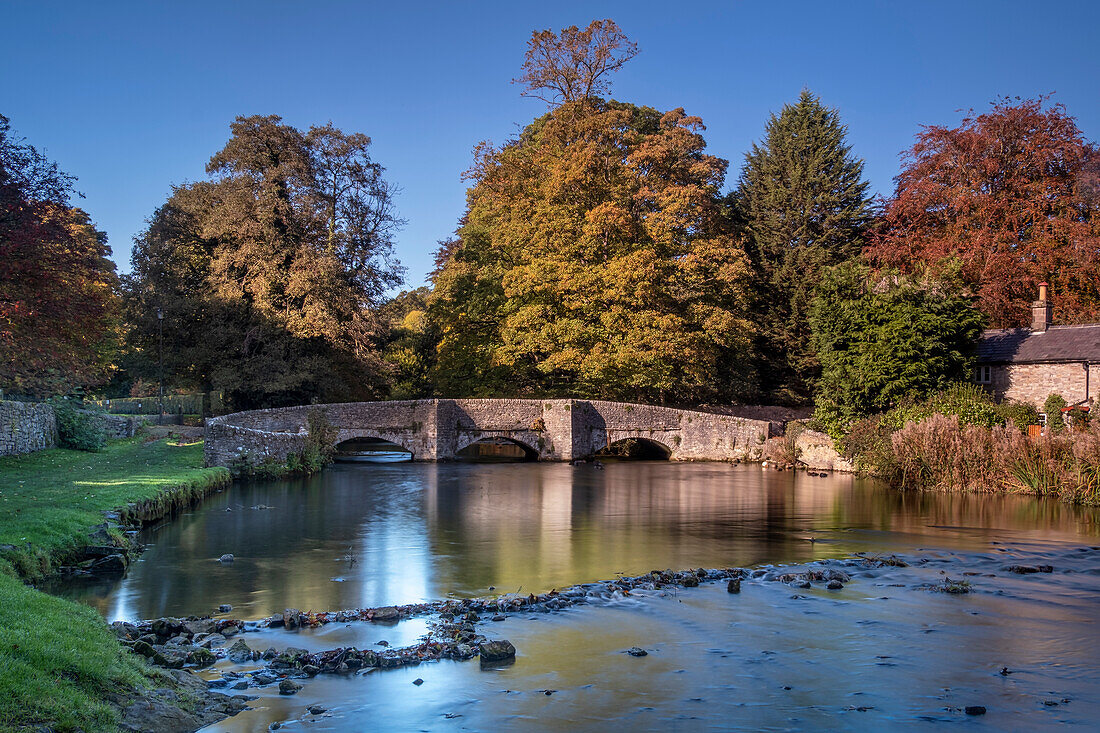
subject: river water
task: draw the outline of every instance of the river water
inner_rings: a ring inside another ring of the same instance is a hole
[[[824,477],[727,464],[625,462],[573,467],[561,464],[338,464],[311,478],[235,485],[190,512],[144,532],[148,550],[120,582],[67,587],[64,594],[93,605],[109,620],[212,613],[221,604],[232,604],[231,617],[254,621],[289,608],[323,611],[520,592],[524,594],[667,568],[790,566],[825,561],[854,575],[842,590],[800,589],[762,579],[746,581],[740,595],[727,594],[724,584],[624,596],[550,613],[515,613],[480,626],[481,634],[511,640],[519,650],[515,664],[488,670],[472,662],[442,662],[349,677],[317,676],[292,698],[252,687],[254,709],[212,728],[227,731],[266,730],[274,721],[295,730],[451,730],[606,729],[612,725],[665,730],[909,729],[956,723],[988,730],[1039,729],[1069,724],[1095,729],[1100,719],[1100,511],[1025,498],[895,492],[873,481],[837,474]],[[370,648],[383,639],[395,646],[410,644],[427,629],[424,618],[395,624],[332,624],[310,631],[267,630],[244,635],[251,647]],[[839,563],[855,555],[903,557],[910,567]],[[974,591],[963,595],[929,592],[946,577],[969,579]],[[1019,575],[1005,570],[1011,564],[1052,564],[1054,573]],[[251,668],[222,661],[207,676]],[[635,645],[650,652],[643,658],[623,653]],[[967,716],[963,708],[985,706],[985,715]],[[305,712],[312,703],[328,708],[322,715]],[[226,552],[236,556],[231,564],[216,562]]]

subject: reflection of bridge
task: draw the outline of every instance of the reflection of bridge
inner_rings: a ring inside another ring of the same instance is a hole
[[[372,438],[391,442],[411,452],[414,460],[449,460],[469,445],[488,438],[506,439],[522,446],[546,461],[565,461],[588,457],[617,442],[631,438],[660,444],[673,460],[728,460],[753,456],[769,433],[769,422],[723,415],[655,406],[584,400],[478,399],[448,400],[444,399],[336,404],[249,411],[206,420],[205,457],[207,465],[228,465],[243,458],[250,463],[285,460],[287,455],[301,451],[307,441],[307,415],[314,410],[322,411],[328,423],[337,430],[337,443],[358,438]]]

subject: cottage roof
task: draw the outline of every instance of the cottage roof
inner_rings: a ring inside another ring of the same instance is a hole
[[[984,363],[1026,363],[1094,361],[1100,363],[1100,323],[1063,326],[1051,326],[1045,331],[1033,331],[1027,328],[985,330],[978,344],[978,361]]]

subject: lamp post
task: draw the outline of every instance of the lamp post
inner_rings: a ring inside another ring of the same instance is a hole
[[[163,387],[163,313],[161,308],[157,308],[156,313],[158,324],[158,408],[159,414],[158,421],[158,425],[162,425],[164,412],[163,403],[163,398],[164,394]]]

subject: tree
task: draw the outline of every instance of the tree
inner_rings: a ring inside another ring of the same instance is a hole
[[[605,95],[610,91],[610,75],[639,53],[636,44],[629,41],[617,24],[609,19],[592,21],[583,32],[575,26],[563,29],[557,35],[549,29],[533,32],[529,41],[521,76],[512,81],[525,87],[523,94],[541,99],[552,105],[584,101]]]
[[[387,371],[377,351],[385,327],[375,314],[385,290],[400,282],[400,267],[392,258],[392,235],[403,222],[393,213],[393,188],[382,179],[383,168],[370,159],[368,136],[343,133],[330,124],[303,132],[272,116],[239,117],[231,127],[233,135],[206,167],[212,179],[175,188],[168,202],[158,209],[134,248],[133,271],[126,284],[133,341],[150,354],[156,342],[156,308],[164,312],[168,374],[177,382],[220,391],[235,409],[378,396],[384,391]]]
[[[433,396],[431,377],[439,334],[427,311],[430,292],[426,286],[397,294],[380,309],[380,317],[389,324],[389,332],[383,351],[383,357],[393,370],[389,399],[419,399]]]
[[[855,158],[846,142],[846,130],[836,110],[825,107],[819,99],[804,89],[797,103],[785,105],[779,115],[770,116],[763,141],[754,145],[747,155],[734,200],[737,215],[747,234],[746,245],[756,278],[756,317],[762,366],[762,388],[780,401],[803,401],[810,397],[819,366],[812,346],[809,323],[809,307],[824,268],[843,262],[860,253],[872,214],[867,182],[863,178],[863,161]]]
[[[529,125],[517,139],[499,148],[481,147],[472,170],[467,211],[457,244],[448,243],[429,309],[441,333],[435,382],[442,393],[475,395],[508,394],[570,395],[661,401],[694,401],[743,394],[753,382],[752,369],[744,367],[749,350],[746,283],[749,265],[739,244],[723,228],[718,195],[727,162],[705,153],[702,121],[678,109],[663,114],[651,108],[590,98],[566,102]]]
[[[904,158],[895,193],[886,208],[884,230],[868,250],[875,262],[912,271],[927,268],[934,272],[959,262],[964,281],[979,297],[981,306],[995,327],[1024,326],[1029,320],[1028,303],[1035,298],[1038,281],[1049,281],[1057,296],[1055,318],[1066,323],[1100,319],[1100,249],[1098,245],[1096,182],[1097,150],[1084,137],[1062,105],[1047,105],[1045,99],[1014,101],[1003,98],[984,114],[971,113],[956,127],[925,126]]]
[[[109,372],[116,338],[116,277],[105,235],[94,228],[86,212],[69,204],[74,180],[37,149],[11,134],[9,119],[0,114],[0,389],[41,397],[103,382]]]
[[[817,404],[817,415],[825,424],[845,426],[857,419],[884,410],[906,399],[916,400],[968,378],[976,344],[984,325],[984,316],[960,290],[956,280],[921,280],[891,272],[873,273],[868,266],[855,260],[823,271],[822,283],[809,311],[813,339],[822,367]]]

